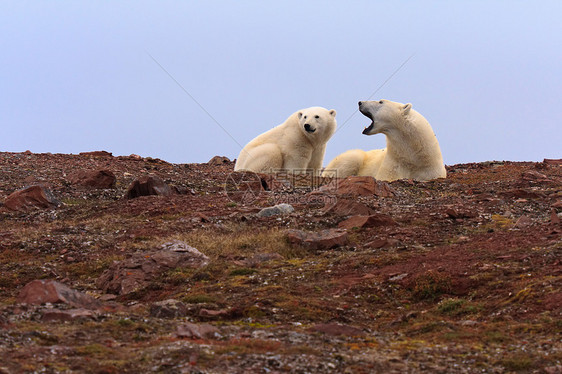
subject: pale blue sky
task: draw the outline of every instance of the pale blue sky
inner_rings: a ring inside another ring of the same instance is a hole
[[[337,110],[338,131],[328,144],[324,165],[342,151],[354,148],[371,149],[384,147],[384,135],[366,136],[360,133],[369,120],[357,112],[357,101],[366,100],[408,57],[413,56],[372,98],[408,102],[429,120],[440,142],[446,164],[495,160],[533,161],[562,157],[562,1],[328,1],[0,1],[0,151],[70,153],[104,149],[116,155],[139,154],[178,163],[205,162],[216,154],[236,158],[241,147],[257,135],[283,122],[293,111],[315,105]],[[153,56],[220,125],[216,124],[149,56]]]

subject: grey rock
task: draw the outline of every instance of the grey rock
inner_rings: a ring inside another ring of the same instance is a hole
[[[289,214],[293,212],[294,212],[294,208],[289,204],[284,203],[273,206],[265,208],[256,214],[259,217],[268,217],[278,215],[282,215]]]

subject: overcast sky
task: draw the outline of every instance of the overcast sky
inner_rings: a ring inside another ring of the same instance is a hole
[[[315,105],[337,110],[338,130],[328,144],[324,165],[340,153],[352,148],[372,149],[385,147],[384,135],[366,136],[360,133],[370,121],[356,111],[358,100],[385,99],[411,104],[428,119],[438,138],[446,164],[499,160],[530,161],[562,157],[562,1],[295,1],[0,1],[0,151],[70,153],[104,149],[116,155],[136,154],[177,163],[207,162],[215,154],[235,159],[243,145],[259,134],[283,122],[292,112]]]

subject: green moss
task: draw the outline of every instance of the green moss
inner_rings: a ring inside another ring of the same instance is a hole
[[[413,298],[418,301],[425,300],[434,300],[443,294],[451,291],[451,284],[450,277],[445,274],[433,271],[428,271],[428,272],[417,277],[414,282],[413,289]]]
[[[111,349],[103,345],[96,343],[86,345],[77,347],[76,346],[75,350],[78,355],[80,355],[98,358],[109,355],[112,351]]]
[[[500,364],[506,369],[510,371],[515,371],[517,372],[522,371],[526,371],[535,368],[535,361],[532,356],[526,353],[517,353],[500,360]]]

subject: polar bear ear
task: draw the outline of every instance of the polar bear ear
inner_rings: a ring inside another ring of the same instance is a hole
[[[302,112],[298,112],[298,114],[297,115],[299,120],[302,118],[303,114]]]
[[[333,109],[329,111],[330,115],[332,115],[334,118],[336,115],[336,110]]]
[[[403,110],[403,114],[406,115],[409,113],[411,108],[412,108],[412,104],[410,103],[408,103],[404,105],[402,109]]]

